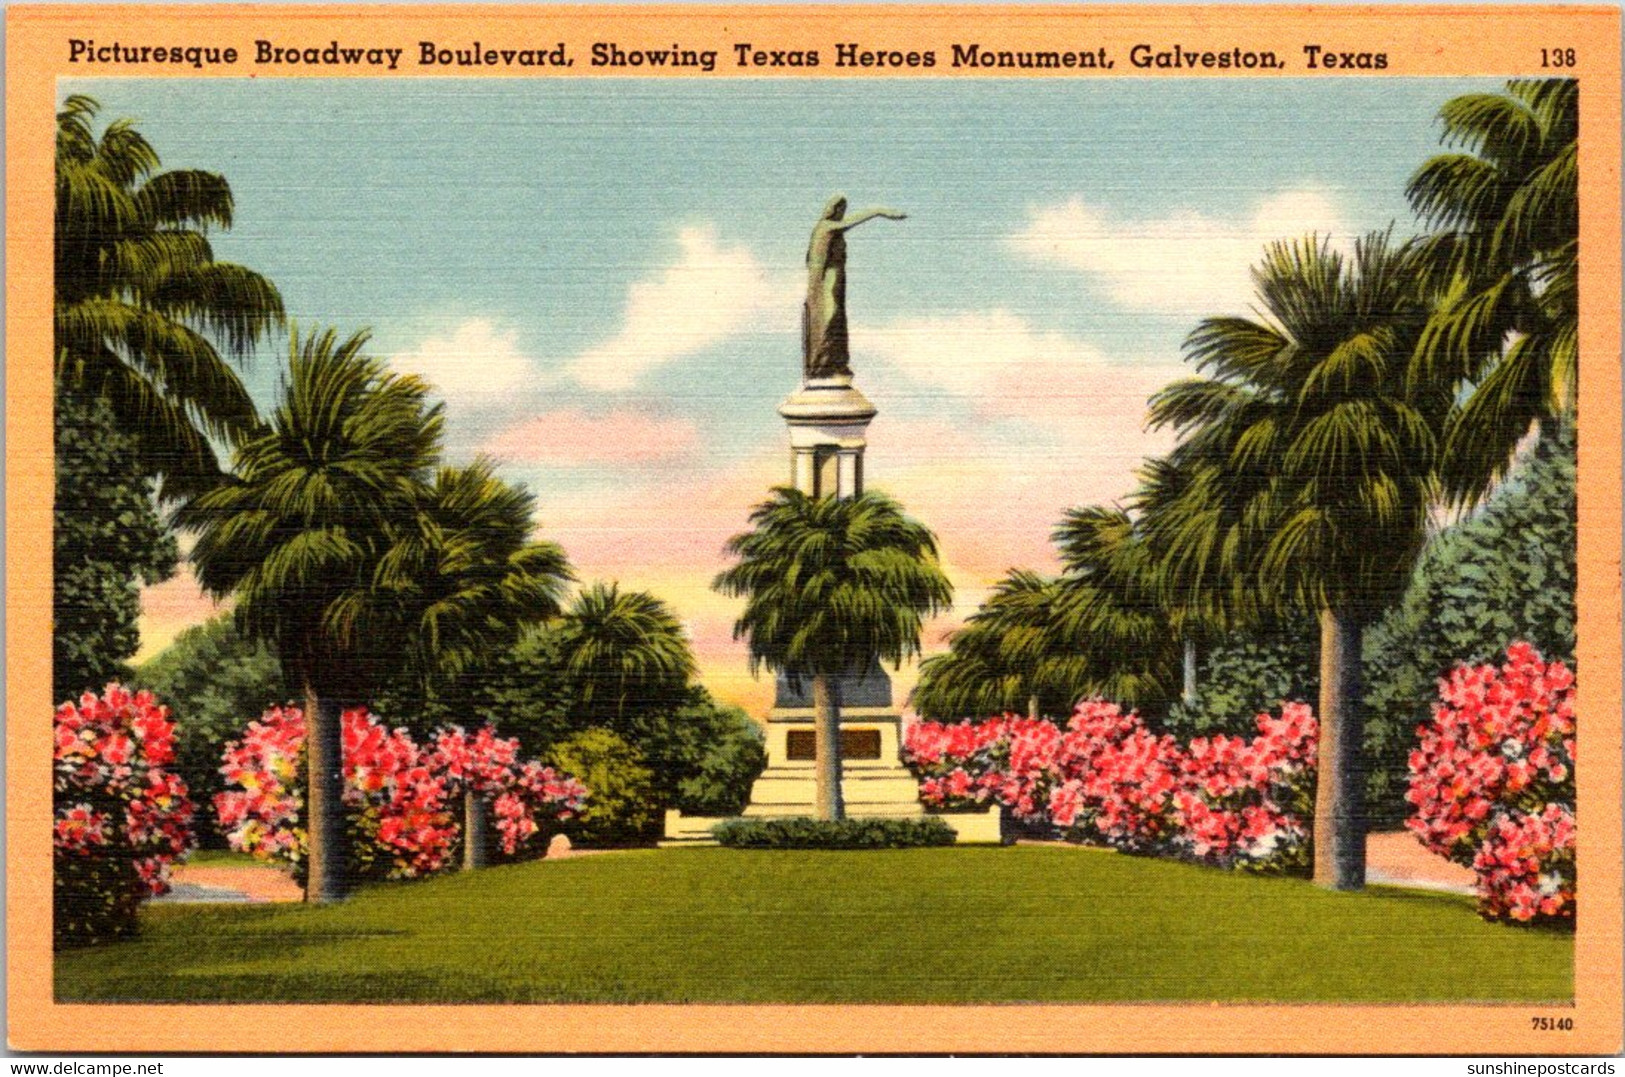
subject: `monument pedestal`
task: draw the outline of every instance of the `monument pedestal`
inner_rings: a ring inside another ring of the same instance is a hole
[[[894,707],[890,680],[877,661],[866,673],[839,678],[842,801],[848,817],[923,817],[916,778],[901,762],[901,716]],[[867,427],[877,410],[851,383],[850,374],[809,379],[778,408],[790,431],[792,485],[811,497],[856,497],[864,490],[863,458]],[[774,706],[766,722],[768,764],[753,786],[745,817],[813,816],[816,809],[816,757],[815,716],[809,679],[794,685],[781,673],[777,680]],[[944,815],[962,842],[999,842],[999,816],[996,808],[984,813]],[[673,810],[666,815],[666,845],[711,843],[709,827],[722,820],[687,817]]]
[[[848,816],[908,817],[922,815],[916,778],[901,762],[901,716],[892,708],[890,680],[877,663],[865,676],[840,679],[840,727],[843,805]],[[766,722],[768,765],[754,785],[746,817],[813,816],[816,799],[816,718],[807,681],[796,687],[780,674],[777,685],[775,705]]]

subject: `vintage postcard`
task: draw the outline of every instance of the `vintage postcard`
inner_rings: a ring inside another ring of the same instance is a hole
[[[1603,7],[756,6],[411,7],[14,5],[7,12],[6,646],[9,1025],[13,1049],[91,1052],[827,1052],[1595,1055],[1621,1051],[1620,11]]]

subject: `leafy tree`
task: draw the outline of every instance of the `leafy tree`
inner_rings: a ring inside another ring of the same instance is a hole
[[[673,807],[692,815],[734,815],[742,811],[749,799],[750,787],[766,765],[763,731],[741,708],[719,704],[702,685],[689,685],[677,706],[641,708],[629,715],[624,738],[643,755],[652,772],[657,805]]]
[[[200,838],[213,836],[212,846],[223,847],[224,842],[207,827],[214,795],[225,787],[219,771],[224,744],[240,736],[247,722],[261,715],[267,708],[290,698],[280,663],[270,645],[240,635],[231,616],[225,615],[183,630],[170,645],[136,669],[135,683],[154,692],[171,710],[175,725],[175,766],[200,809],[198,816]]]
[[[553,746],[546,755],[547,763],[581,780],[590,791],[586,808],[576,820],[566,826],[567,831],[586,844],[617,844],[645,839],[657,819],[654,809],[654,776],[639,751],[614,732],[601,728],[588,728]]]
[[[1299,631],[1257,629],[1234,632],[1214,641],[1203,651],[1199,665],[1199,691],[1191,703],[1181,702],[1172,708],[1164,727],[1182,738],[1219,733],[1252,737],[1257,731],[1255,719],[1260,712],[1277,710],[1283,701],[1306,702],[1317,699],[1319,688],[1315,639]]]
[[[63,387],[108,401],[116,427],[134,436],[137,473],[161,478],[164,493],[188,497],[217,480],[220,471],[210,439],[248,432],[257,422],[253,404],[227,357],[240,360],[284,318],[281,298],[269,281],[245,267],[216,261],[206,235],[212,229],[230,229],[234,208],[230,187],[219,174],[193,170],[159,172],[159,155],[128,120],[113,121],[98,136],[92,127],[100,105],[88,96],[70,96],[57,118],[55,236],[55,337],[57,378]]]
[[[1480,499],[1505,472],[1531,423],[1573,414],[1578,366],[1578,83],[1573,79],[1509,80],[1503,94],[1476,93],[1455,97],[1441,108],[1442,141],[1461,150],[1431,157],[1412,177],[1406,192],[1417,214],[1432,230],[1419,263],[1441,291],[1437,306],[1415,353],[1413,376],[1422,381],[1471,387],[1462,405],[1452,412],[1445,434],[1442,469],[1446,492],[1458,502]]]
[[[591,724],[582,720],[577,685],[564,671],[557,621],[526,628],[511,645],[492,649],[459,671],[443,679],[431,696],[403,684],[384,689],[377,697],[379,713],[387,715],[392,724],[404,725],[420,737],[438,726],[451,723],[473,726],[490,724],[504,735],[518,738],[526,755],[539,756],[554,744]]]
[[[191,556],[203,588],[213,595],[235,597],[237,624],[246,636],[274,645],[290,680],[304,695],[307,723],[309,880],[306,899],[318,902],[337,900],[346,888],[340,715],[345,705],[366,702],[398,667],[404,642],[385,633],[360,632],[366,596],[401,521],[413,520],[427,497],[442,421],[439,407],[428,404],[428,387],[417,378],[390,373],[380,361],[363,356],[364,332],[339,343],[332,331],[290,341],[290,375],[283,401],[266,423],[236,437],[232,475],[182,508],[181,521],[198,532]]]
[[[394,521],[390,543],[377,564],[372,588],[352,590],[339,600],[340,616],[355,620],[355,633],[402,642],[399,683],[411,686],[427,701],[485,654],[511,645],[522,631],[559,614],[563,588],[572,575],[563,550],[553,542],[531,542],[535,500],[524,488],[498,480],[489,461],[482,458],[465,467],[441,467],[411,517]],[[488,805],[471,785],[464,792],[464,833],[484,834]],[[465,868],[485,867],[485,842],[466,843]],[[456,722],[470,725],[468,715],[458,715]]]
[[[1178,693],[1182,658],[1194,659],[1198,619],[1188,612],[1186,599],[1170,599],[1159,590],[1156,561],[1139,524],[1121,509],[1095,506],[1069,510],[1054,534],[1065,569],[1063,580],[1069,600],[1064,606],[1068,634],[1088,652],[1089,683],[1085,694],[1131,704],[1160,717]]]
[[[481,457],[465,467],[440,467],[413,514],[393,521],[391,542],[377,564],[372,588],[347,592],[343,599],[357,623],[357,630],[403,641],[401,674],[428,698],[487,653],[510,646],[525,631],[559,615],[564,587],[573,576],[563,550],[555,542],[533,541],[535,499],[525,488],[496,478],[491,462]]]
[[[1177,382],[1152,399],[1153,422],[1173,426],[1197,449],[1190,470],[1211,510],[1227,521],[1221,545],[1235,548],[1241,584],[1284,615],[1295,609],[1317,615],[1321,626],[1319,719],[1321,724],[1314,842],[1316,883],[1348,890],[1364,886],[1364,841],[1361,688],[1361,634],[1402,592],[1425,540],[1436,485],[1437,440],[1452,399],[1449,387],[1407,378],[1407,365],[1428,318],[1428,302],[1418,282],[1414,250],[1377,233],[1359,241],[1351,258],[1314,239],[1272,244],[1254,275],[1264,319],[1218,318],[1204,320],[1186,341],[1187,356],[1213,377]]]
[[[564,673],[577,682],[582,706],[612,728],[624,729],[628,708],[674,707],[681,699],[696,666],[682,624],[664,602],[645,591],[621,592],[617,584],[599,582],[581,590],[557,628]]]
[[[1084,689],[1084,661],[1081,649],[1064,627],[1062,609],[1066,596],[1061,582],[1029,570],[1013,569],[994,585],[991,595],[950,639],[950,651],[923,660],[911,703],[924,717],[945,719],[1024,711],[1031,717],[1068,714]]]
[[[448,681],[428,700],[414,693],[396,692],[383,696],[378,711],[422,734],[449,722],[473,726],[490,723],[506,736],[518,737],[526,755],[543,756],[558,744],[589,728],[604,726],[614,710],[583,704],[583,679],[566,670],[561,619],[527,630],[512,646],[494,650]],[[653,700],[630,695],[620,723],[611,730],[638,750],[653,773],[651,813],[669,806],[698,815],[729,814],[743,808],[752,783],[765,764],[762,730],[741,710],[717,703],[702,685],[690,683],[674,696],[664,691]]]
[[[58,390],[55,435],[55,497],[53,541],[53,699],[60,704],[90,690],[99,692],[109,681],[129,679],[127,661],[138,650],[139,584],[157,584],[172,575],[179,556],[175,541],[156,514],[151,483],[135,465],[136,439],[118,425],[108,402],[69,390]]]
[[[1374,672],[1366,698],[1369,714],[1366,748],[1373,762],[1370,788],[1375,818],[1393,825],[1409,813],[1405,800],[1409,752],[1416,744],[1416,728],[1430,719],[1438,698],[1438,681],[1457,663],[1479,664],[1500,660],[1512,641],[1530,641],[1545,657],[1574,665],[1576,611],[1576,440],[1572,425],[1550,430],[1478,510],[1433,539],[1417,566],[1402,600],[1368,633],[1365,662]]]
[[[716,589],[747,602],[735,626],[735,637],[748,637],[753,670],[765,665],[795,680],[811,678],[816,716],[817,810],[820,818],[842,819],[838,684],[840,676],[866,672],[878,659],[897,663],[918,653],[923,618],[949,609],[952,588],[939,566],[934,535],[887,496],[872,491],[852,498],[814,498],[792,488],[778,488],[750,514],[754,530],[732,537],[726,549],[740,560],[715,578]]]

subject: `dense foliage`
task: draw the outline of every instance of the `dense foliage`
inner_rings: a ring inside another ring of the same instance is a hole
[[[457,728],[444,729],[430,745],[420,745],[404,728],[388,729],[366,709],[355,708],[343,712],[343,765],[345,822],[351,838],[349,872],[360,878],[415,878],[445,870],[454,861],[463,833],[457,798],[468,787],[491,802],[502,854],[516,857],[540,835],[576,815],[587,801],[588,791],[582,784],[535,761],[521,761],[514,741],[497,739],[484,729],[471,736]],[[227,746],[221,769],[228,787],[214,798],[219,822],[234,849],[290,865],[296,878],[304,878],[308,850],[305,826],[304,754],[307,731],[303,711],[290,706],[272,708]]]
[[[1072,840],[1109,845],[1127,852],[1177,857],[1220,866],[1266,871],[1295,871],[1307,865],[1309,835],[1305,824],[1312,803],[1318,723],[1307,705],[1285,704],[1279,718],[1260,713],[1252,739],[1221,735],[1194,738],[1187,743],[1151,732],[1136,714],[1102,701],[1080,703],[1065,730],[1048,721],[1007,716],[978,723],[916,723],[905,734],[904,759],[921,778],[920,796],[930,807],[949,808],[998,803],[1026,822],[1042,822]]]
[[[700,684],[662,685],[654,692],[598,693],[588,701],[583,675],[568,668],[560,625],[555,623],[529,630],[511,647],[494,650],[428,698],[391,693],[379,699],[379,710],[394,715],[418,736],[451,721],[487,724],[518,740],[526,754],[538,756],[587,729],[608,729],[634,748],[652,773],[648,811],[651,818],[672,807],[693,815],[727,815],[741,810],[766,760],[760,727],[739,708],[721,704]]]
[[[170,866],[191,848],[193,808],[185,783],[168,768],[173,759],[173,724],[149,692],[133,692],[114,682],[99,697],[92,693],[62,704],[55,713],[53,784],[54,936],[57,946],[91,943],[132,934],[136,928],[136,910],[143,899],[167,892]]]
[[[1476,511],[1435,537],[1423,555],[1404,597],[1368,635],[1365,658],[1371,675],[1365,698],[1369,714],[1366,744],[1370,769],[1369,802],[1374,821],[1397,825],[1409,810],[1405,800],[1409,751],[1415,746],[1415,727],[1431,718],[1439,681],[1457,661],[1472,665],[1497,659],[1515,641],[1527,641],[1545,656],[1573,665],[1575,643],[1576,543],[1575,435],[1572,426],[1549,428],[1504,484]]]
[[[1501,93],[1471,93],[1452,98],[1438,113],[1446,151],[1425,162],[1410,179],[1406,193],[1420,220],[1431,229],[1423,245],[1423,272],[1436,287],[1428,328],[1411,360],[1412,379],[1466,389],[1445,430],[1440,475],[1445,493],[1458,504],[1480,499],[1507,470],[1532,423],[1565,422],[1574,415],[1578,380],[1579,232],[1578,155],[1580,87],[1575,79],[1512,79]]]
[[[804,817],[746,818],[727,820],[712,827],[712,834],[722,846],[734,848],[780,849],[889,849],[954,845],[955,831],[942,819],[930,817],[920,819],[851,817],[839,820],[823,820]]]
[[[178,558],[177,545],[159,518],[153,499],[153,483],[141,476],[133,434],[120,428],[106,401],[59,387],[56,400],[52,623],[53,699],[72,698],[130,673],[125,663],[138,650],[139,587],[163,581],[172,575]]]
[[[221,756],[226,743],[240,734],[246,716],[257,714],[289,695],[280,664],[269,645],[242,637],[229,614],[183,630],[169,646],[137,668],[135,681],[169,706],[175,725],[175,768],[199,803],[212,804],[214,796],[224,788],[219,770]],[[208,815],[199,820],[199,840],[207,845],[225,845]]]
[[[660,821],[655,798],[655,776],[640,752],[612,730],[590,727],[554,745],[545,756],[553,767],[577,777],[592,791],[591,800],[566,829],[573,839],[587,845],[614,845],[647,840],[654,836],[654,829]]]
[[[189,495],[209,487],[220,477],[212,439],[246,431],[258,421],[251,399],[229,360],[241,360],[284,319],[282,301],[273,284],[250,269],[215,260],[207,234],[232,227],[235,200],[223,176],[202,170],[160,171],[160,156],[128,120],[115,120],[96,132],[97,101],[73,94],[58,114],[55,152],[54,313],[55,370],[60,385],[107,402],[118,428],[134,438],[135,466],[129,475],[161,479],[165,495]]]
[[[1162,724],[1165,731],[1181,736],[1211,733],[1243,734],[1253,731],[1252,715],[1278,707],[1282,702],[1309,702],[1316,698],[1320,686],[1314,633],[1279,630],[1234,632],[1200,650],[1197,668],[1198,693],[1193,703],[1175,702]]]
[[[1407,798],[1416,810],[1407,825],[1429,849],[1476,871],[1480,913],[1488,919],[1573,921],[1575,914],[1575,723],[1573,674],[1562,661],[1546,662],[1534,648],[1520,641],[1507,649],[1504,664],[1458,665],[1440,685],[1440,703],[1431,723],[1418,729],[1420,744],[1410,756],[1411,778]]]

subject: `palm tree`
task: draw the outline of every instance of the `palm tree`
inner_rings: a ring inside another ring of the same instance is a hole
[[[1068,510],[1053,536],[1066,571],[1062,578],[1072,596],[1067,623],[1074,636],[1087,641],[1097,671],[1090,693],[1123,702],[1159,707],[1173,700],[1177,671],[1183,666],[1183,695],[1188,705],[1195,700],[1195,642],[1202,630],[1201,618],[1183,601],[1173,601],[1159,588],[1155,555],[1137,523],[1121,508],[1092,506]]]
[[[1469,94],[1454,98],[1442,108],[1443,142],[1463,150],[1431,157],[1412,177],[1406,192],[1418,216],[1435,232],[1424,243],[1422,264],[1441,293],[1436,310],[1416,352],[1412,375],[1417,380],[1471,386],[1471,391],[1447,425],[1441,467],[1446,493],[1457,504],[1479,500],[1509,467],[1515,447],[1533,423],[1559,421],[1574,410],[1578,367],[1578,83],[1573,79],[1509,80],[1504,94]]]
[[[484,655],[510,648],[525,631],[559,615],[564,587],[573,576],[562,548],[553,542],[533,541],[535,498],[525,489],[495,477],[491,462],[482,458],[464,467],[440,467],[415,515],[391,521],[392,541],[375,567],[372,588],[347,591],[333,606],[335,622],[355,619],[357,632],[401,641],[401,678],[427,700],[441,694]],[[488,814],[480,795],[470,786],[464,789],[464,869],[471,870],[485,866]]]
[[[697,666],[681,623],[666,603],[645,591],[621,591],[617,583],[595,583],[580,592],[557,627],[564,672],[582,682],[581,702],[589,708],[607,696],[614,706],[613,725],[622,733],[628,700],[673,702],[681,697]]]
[[[1012,569],[995,585],[989,598],[950,639],[950,651],[924,659],[911,701],[922,716],[944,718],[1003,713],[1024,709],[1031,718],[1069,712],[1081,694],[1087,671],[1083,652],[1063,629],[1061,609],[1067,597],[1061,582],[1026,569]]]
[[[92,98],[70,96],[58,116],[56,155],[54,362],[60,386],[107,400],[120,427],[137,434],[140,464],[147,474],[160,478],[166,495],[185,496],[199,492],[218,478],[219,466],[209,439],[245,433],[255,425],[256,413],[247,391],[217,345],[232,359],[245,359],[256,342],[284,321],[281,297],[269,280],[241,266],[215,261],[206,234],[212,228],[230,229],[234,204],[228,183],[218,174],[192,170],[159,172],[159,156],[126,119],[113,122],[97,138],[91,126],[100,106]]]
[[[1203,462],[1185,480],[1200,484],[1191,495],[1220,531],[1198,537],[1235,575],[1230,587],[1259,605],[1315,612],[1321,627],[1320,747],[1315,829],[1315,880],[1326,887],[1357,889],[1364,883],[1360,691],[1360,650],[1363,628],[1401,593],[1427,535],[1430,506],[1437,489],[1438,440],[1451,404],[1451,388],[1408,378],[1407,364],[1426,325],[1429,306],[1418,282],[1415,249],[1379,233],[1362,238],[1349,258],[1315,238],[1272,244],[1254,274],[1265,319],[1216,318],[1203,321],[1186,342],[1187,356],[1213,377],[1175,382],[1152,399],[1152,422],[1179,430],[1188,460]]]
[[[400,664],[401,642],[389,633],[368,633],[357,595],[367,593],[399,527],[414,519],[429,498],[428,483],[438,450],[442,409],[428,403],[428,387],[416,377],[396,375],[362,353],[368,336],[361,332],[340,343],[331,330],[301,340],[296,330],[290,341],[290,378],[283,401],[268,421],[235,439],[232,472],[224,481],[183,506],[178,521],[198,534],[191,556],[203,588],[218,598],[234,596],[237,622],[246,635],[275,644],[291,682],[302,689],[306,704],[309,867],[307,901],[334,901],[345,892],[341,716],[344,705],[364,702]]]
[[[730,596],[746,598],[746,607],[734,626],[735,638],[748,637],[753,671],[764,664],[798,683],[801,677],[811,678],[816,719],[817,813],[823,819],[842,819],[838,678],[865,672],[880,658],[898,665],[918,652],[923,619],[949,609],[952,587],[939,567],[935,537],[925,526],[905,515],[898,504],[885,495],[869,491],[849,499],[816,498],[783,486],[751,512],[753,530],[732,537],[726,549],[740,560],[717,576],[713,587]]]

